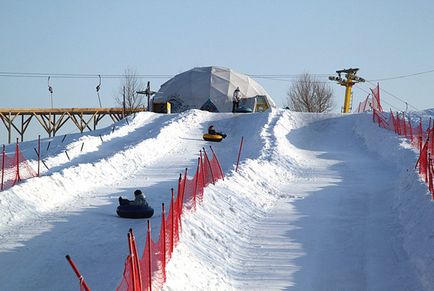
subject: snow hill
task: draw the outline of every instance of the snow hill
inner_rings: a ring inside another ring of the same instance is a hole
[[[191,110],[180,114],[167,115],[143,113],[113,126],[86,134],[76,134],[43,140],[41,153],[48,168],[42,167],[43,177],[30,179],[0,193],[0,290],[78,290],[78,281],[64,257],[67,253],[71,256],[92,290],[114,290],[120,283],[128,250],[127,235],[129,227],[134,228],[140,255],[143,251],[146,224],[144,220],[120,219],[115,212],[118,196],[132,198],[134,189],[142,189],[156,212],[151,220],[152,232],[158,235],[161,217],[161,204],[170,202],[170,188],[176,188],[178,177],[186,168],[194,172],[200,149],[212,144],[226,175],[225,180],[206,187],[203,202],[197,210],[183,216],[183,227],[179,244],[167,268],[167,282],[163,290],[434,290],[434,206],[426,186],[414,170],[417,155],[405,140],[375,125],[369,115],[300,114],[282,110],[250,114],[213,113]],[[210,123],[229,136],[221,143],[204,142],[200,137]],[[21,148],[34,167],[36,141],[22,143]],[[244,135],[244,143],[239,172],[234,171],[240,140]],[[433,110],[426,110],[423,118],[433,116]],[[13,144],[6,149],[13,152]]]

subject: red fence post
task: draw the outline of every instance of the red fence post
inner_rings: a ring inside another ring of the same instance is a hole
[[[139,288],[139,290],[142,290],[142,280],[141,275],[140,264],[137,249],[136,245],[135,238],[132,228],[130,228],[129,232],[131,233],[130,238],[131,236],[131,243],[134,256],[134,259],[133,259],[135,266],[136,273],[137,275],[136,280],[137,278],[137,285]]]
[[[179,213],[181,211],[182,207],[182,175],[180,172],[178,181],[177,196],[175,202],[177,209],[177,213]]]
[[[136,271],[136,264],[135,260],[136,260],[133,249],[133,245],[131,235],[131,228],[130,231],[128,233],[128,242],[130,257],[129,255],[130,260],[131,272],[131,279],[132,283],[133,291],[140,291],[136,289],[137,284]]]
[[[166,282],[166,232],[165,228],[166,224],[165,219],[165,212],[164,203],[162,203],[162,217],[161,226],[162,230],[160,232],[160,236],[162,253],[162,268],[163,278],[163,282]]]
[[[202,183],[204,186],[205,182],[205,174],[204,165],[204,161],[202,157],[202,150],[200,150],[200,155],[202,174]]]
[[[221,167],[220,162],[219,162],[217,157],[211,145],[210,148],[213,154],[213,160],[214,158],[217,163],[218,168],[221,176],[222,180],[224,180],[224,174]]]
[[[433,181],[432,164],[432,160],[430,152],[428,155],[429,157],[428,162],[428,166],[427,164],[428,169],[429,181],[428,180],[429,186],[429,190],[434,197],[433,185]]]
[[[236,169],[235,171],[237,172],[240,158],[241,153],[243,144],[243,136],[242,136],[240,144],[240,146],[237,160]]]
[[[184,178],[182,186],[182,193],[181,191],[182,195],[181,199],[179,215],[183,214],[182,213],[184,201],[185,196],[185,192],[186,186],[187,176],[188,168],[185,168]]]
[[[212,182],[213,186],[215,184],[215,180],[211,165],[209,159],[205,150],[205,148],[203,148],[205,159],[207,163],[211,174]]]
[[[430,190],[432,194],[432,198],[434,201],[434,184],[433,180],[434,170],[434,164],[432,158],[430,161]]]
[[[411,144],[413,144],[413,130],[411,121],[411,117],[409,114],[409,119],[408,123],[409,127],[409,133]]]
[[[197,197],[197,192],[199,179],[200,169],[200,158],[198,158],[197,171],[196,169],[195,178],[195,183],[193,195],[194,207],[194,209],[196,209]]]
[[[5,146],[3,143],[2,158],[2,166],[1,183],[1,191],[3,191],[4,187],[4,175],[5,159]]]
[[[86,291],[90,291],[90,289],[86,283],[83,277],[80,273],[78,269],[75,265],[73,261],[72,260],[69,255],[66,255],[66,258],[69,263],[73,269],[80,282],[80,291],[82,286]]]
[[[171,213],[171,231],[170,236],[171,234],[170,243],[170,255],[172,255],[174,247],[174,232],[175,228],[174,223],[174,192],[172,187],[171,192],[172,195],[171,200],[171,204],[170,209]]]
[[[149,282],[149,290],[152,291],[152,261],[151,254],[152,248],[151,241],[152,243],[151,236],[150,223],[148,219],[147,224],[147,231],[148,249],[148,258],[149,266],[148,270]]]

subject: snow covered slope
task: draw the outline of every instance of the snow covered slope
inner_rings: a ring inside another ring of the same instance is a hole
[[[165,115],[142,113],[130,120],[92,133],[44,140],[42,144],[44,159],[50,170],[45,170],[43,177],[31,179],[0,193],[0,290],[78,290],[78,281],[63,256],[69,253],[93,290],[114,290],[121,280],[124,260],[128,252],[127,233],[130,227],[134,228],[140,251],[144,246],[145,221],[118,218],[115,212],[118,196],[131,197],[135,189],[142,189],[156,212],[151,220],[153,233],[158,233],[161,218],[160,205],[170,201],[170,188],[176,188],[178,175],[187,167],[193,173],[200,148],[210,145],[200,137],[210,123],[229,135],[223,142],[213,144],[227,178],[205,189],[204,201],[197,211],[185,215],[180,242],[168,267],[166,290],[277,290],[282,289],[309,290],[434,290],[434,253],[434,209],[426,188],[414,171],[416,155],[405,142],[393,134],[375,126],[367,114],[345,116],[314,114],[300,114],[278,110],[267,113],[243,114],[217,114],[192,110],[181,114]],[[245,140],[239,173],[233,172],[241,136]],[[35,142],[23,143],[25,154],[31,158]]]

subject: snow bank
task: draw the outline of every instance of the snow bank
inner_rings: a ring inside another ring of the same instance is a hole
[[[394,204],[390,207],[394,207],[399,213],[400,220],[404,231],[401,235],[404,242],[404,247],[416,269],[421,279],[421,283],[426,290],[430,290],[434,289],[434,276],[431,275],[434,270],[434,253],[430,250],[434,250],[434,204],[426,184],[419,176],[415,166],[418,156],[418,151],[411,147],[407,139],[400,137],[393,132],[382,129],[369,122],[371,114],[361,114],[354,118],[358,119],[354,127],[354,133],[362,138],[367,148],[374,153],[379,155],[383,160],[394,165],[400,174],[400,179],[397,181],[396,186],[391,192],[394,198]],[[429,125],[429,117],[434,117],[434,110],[428,110],[417,114],[424,117],[423,124]]]

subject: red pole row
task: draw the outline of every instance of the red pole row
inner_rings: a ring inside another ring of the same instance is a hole
[[[428,185],[429,190],[432,194],[432,199],[434,200],[433,172],[434,170],[433,166],[432,155],[434,152],[434,127],[432,124],[432,119],[430,118],[428,127],[425,132],[423,129],[422,118],[419,119],[419,125],[413,130],[410,117],[406,123],[405,113],[402,113],[402,119],[400,118],[400,114],[397,113],[395,118],[391,110],[390,115],[394,130],[398,135],[402,135],[410,139],[412,145],[417,147],[419,150],[419,156],[415,166],[415,168],[419,167],[418,170],[419,174],[422,175],[425,181]],[[378,115],[374,109],[373,114],[373,118],[374,122],[381,123],[380,119],[375,119]],[[415,143],[415,135],[417,135],[417,146]]]

